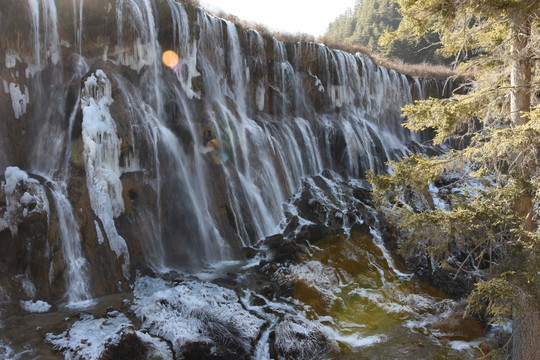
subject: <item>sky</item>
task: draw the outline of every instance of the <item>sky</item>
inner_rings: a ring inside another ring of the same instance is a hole
[[[298,32],[311,34],[317,37],[323,35],[326,31],[329,23],[342,14],[349,8],[354,6],[355,0],[200,0],[201,5],[205,8],[215,11],[220,9],[227,13],[234,15],[243,20],[264,24],[271,30],[287,32],[293,34]]]

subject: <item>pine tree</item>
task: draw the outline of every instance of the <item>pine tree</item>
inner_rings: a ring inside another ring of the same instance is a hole
[[[393,40],[412,37],[416,39],[435,33],[440,37],[444,54],[455,56],[459,63],[458,71],[471,81],[449,99],[429,99],[404,107],[405,126],[414,131],[434,130],[434,144],[459,144],[454,149],[436,157],[412,155],[400,162],[391,163],[393,175],[370,175],[374,191],[381,203],[391,207],[388,217],[409,236],[400,245],[402,253],[406,255],[419,250],[427,252],[443,266],[452,267],[448,262],[449,250],[453,245],[469,250],[468,262],[485,263],[486,279],[478,283],[469,298],[469,310],[489,316],[493,322],[513,318],[512,359],[540,359],[540,317],[539,310],[540,288],[540,233],[538,225],[538,205],[540,201],[540,109],[538,105],[539,79],[535,74],[540,56],[540,2],[532,0],[399,0],[403,17],[398,30],[387,36]],[[436,182],[451,187],[455,190],[444,195],[450,205],[448,209],[434,208],[429,202],[430,184]],[[404,199],[411,196],[428,203],[423,207],[412,207]]]
[[[438,45],[432,45],[425,39],[414,41],[405,39],[381,43],[380,39],[385,32],[394,31],[398,28],[402,18],[397,0],[358,0],[353,11],[349,10],[331,23],[324,37],[330,40],[352,44],[366,46],[373,52],[378,53],[389,59],[399,59],[409,63],[420,63],[424,62],[437,63],[449,63],[436,52]],[[439,40],[430,39],[435,43]]]

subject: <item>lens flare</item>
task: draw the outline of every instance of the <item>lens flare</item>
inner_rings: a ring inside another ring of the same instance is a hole
[[[216,165],[222,164],[226,162],[228,158],[227,154],[223,151],[220,144],[217,139],[213,139],[208,142],[206,146],[203,150],[203,152],[208,161]]]
[[[162,58],[163,63],[167,66],[171,68],[175,68],[178,65],[179,59],[178,55],[173,51],[172,50],[168,50],[163,53]]]

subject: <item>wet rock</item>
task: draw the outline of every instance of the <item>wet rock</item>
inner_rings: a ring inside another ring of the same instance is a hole
[[[216,284],[216,285],[228,288],[233,288],[237,287],[238,283],[237,281],[229,277],[221,277],[213,280],[212,279],[212,283]]]
[[[327,227],[321,224],[308,224],[310,225],[303,226],[301,230],[297,236],[298,239],[305,239],[314,242],[316,242],[328,236],[334,232]]]
[[[187,360],[195,360],[202,359],[215,360],[219,359],[212,353],[213,344],[206,342],[190,342],[183,347],[182,352],[182,356]]]
[[[109,348],[107,353],[102,357],[103,360],[124,359],[143,360],[147,360],[148,358],[147,354],[148,350],[145,345],[138,336],[134,333],[130,332],[124,334],[118,344],[114,348]]]
[[[282,234],[278,234],[266,238],[266,239],[262,242],[268,246],[272,253],[272,263],[279,263],[298,262],[306,251],[306,245],[298,242],[298,241],[286,238]]]
[[[289,213],[284,232],[284,237],[294,238],[299,241],[308,240],[313,243],[331,235],[335,235],[352,230],[358,232],[369,235],[371,228],[375,226],[376,214],[373,208],[371,193],[368,189],[369,185],[361,181],[347,181],[337,173],[326,170],[321,174],[307,179],[302,183],[302,188],[299,196],[292,200],[292,206],[297,213]]]
[[[411,260],[407,260],[406,264],[409,269],[413,270],[417,278],[423,282],[433,286],[444,293],[453,298],[460,299],[469,294],[472,289],[474,284],[478,279],[468,274],[462,272],[456,276],[456,271],[447,270],[438,266],[432,265],[428,258],[426,258],[422,261],[413,263]]]
[[[253,248],[254,247],[246,247],[242,248],[242,253],[246,259],[252,259],[257,255],[259,251],[258,250]]]

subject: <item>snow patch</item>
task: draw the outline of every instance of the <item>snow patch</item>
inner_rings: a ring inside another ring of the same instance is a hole
[[[34,301],[28,300],[30,301],[21,301],[20,303],[23,309],[28,312],[33,313],[44,313],[48,312],[51,308],[52,306],[46,302],[40,300]]]
[[[35,197],[31,195],[27,192],[25,192],[21,198],[20,201],[21,204],[27,206],[35,199]]]
[[[9,83],[9,91],[11,98],[13,111],[16,119],[19,119],[22,115],[26,113],[27,105],[30,102],[28,89],[26,85],[24,87],[24,91],[21,91],[19,84],[13,83]]]

